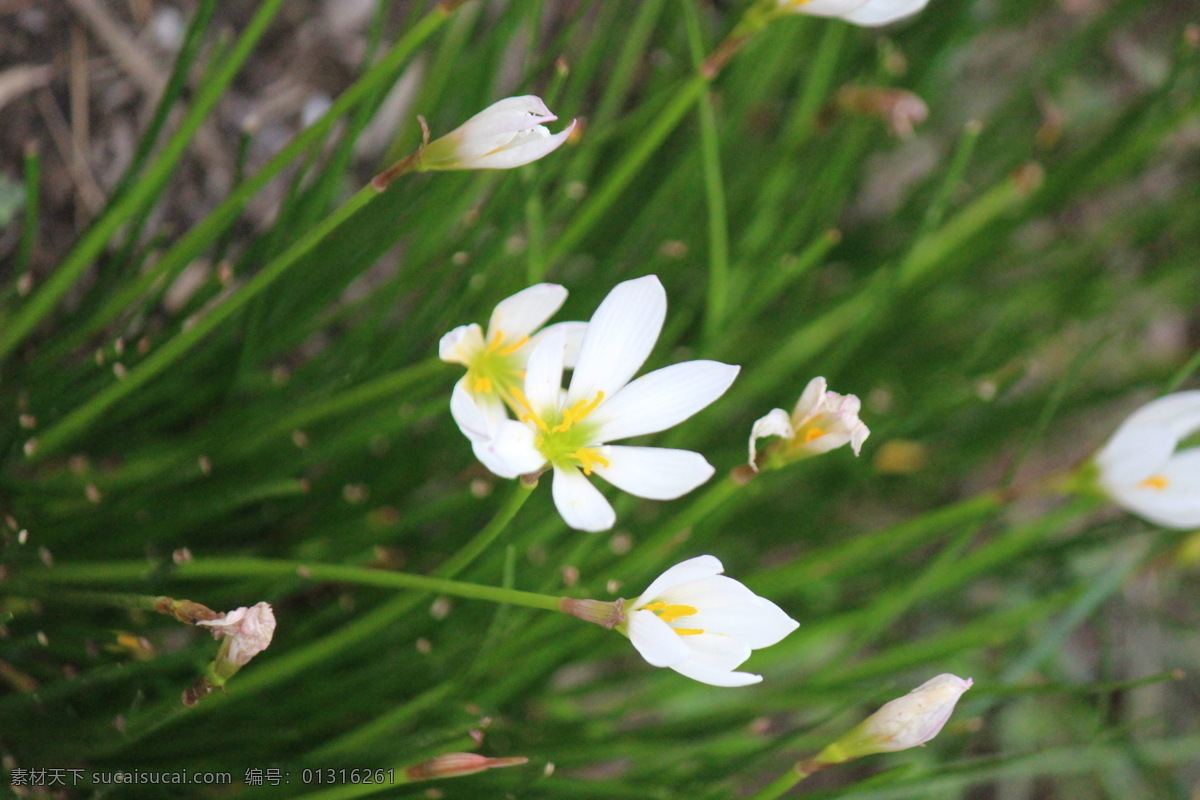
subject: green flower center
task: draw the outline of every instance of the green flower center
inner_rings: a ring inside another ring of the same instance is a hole
[[[491,337],[484,349],[476,354],[471,360],[467,370],[468,385],[474,393],[485,395],[495,394],[511,405],[512,392],[524,378],[524,372],[515,353],[529,341],[529,336],[524,336],[506,344],[503,331],[496,331]]]
[[[519,409],[519,417],[521,421],[533,424],[536,428],[535,447],[551,464],[561,467],[580,467],[586,475],[590,475],[596,466],[609,467],[610,463],[594,445],[598,432],[598,425],[585,420],[603,402],[604,392],[598,392],[592,400],[584,399],[565,409],[554,407],[537,414],[521,391],[514,386],[512,391]]]

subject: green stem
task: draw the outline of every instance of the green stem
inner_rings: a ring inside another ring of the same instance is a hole
[[[356,645],[375,637],[412,612],[423,600],[424,594],[404,593],[388,601],[352,622],[307,645],[268,659],[241,674],[231,700],[247,701],[266,690],[275,687]],[[485,527],[467,544],[432,574],[439,578],[451,578],[458,574],[503,533],[532,493],[533,485],[518,482],[510,496]],[[172,701],[160,710],[149,709],[142,717],[130,720],[125,736],[114,752],[159,730],[182,716],[176,712],[182,708]],[[225,703],[203,703],[186,710],[189,718],[222,707]],[[151,569],[143,564],[140,575],[144,577]],[[287,574],[294,576],[294,570]]]
[[[270,262],[241,288],[163,345],[129,371],[125,378],[112,384],[49,428],[36,441],[36,447],[26,448],[30,458],[37,460],[57,452],[72,438],[118,401],[138,388],[173,364],[222,323],[264,291],[337,227],[381,194],[372,181],[362,188],[344,204],[280,255]]]
[[[749,800],[774,800],[792,788],[801,781],[828,765],[815,759],[808,759],[797,763],[771,783],[750,797]]]
[[[0,333],[0,361],[8,356],[83,275],[120,227],[163,189],[193,137],[259,40],[282,5],[283,0],[265,0],[258,8],[254,18],[247,24],[237,45],[220,70],[199,88],[195,102],[174,136],[165,144],[158,159],[143,178],[133,184],[127,194],[96,221],[41,288],[30,299]]]
[[[717,340],[723,327],[729,296],[729,235],[725,188],[722,175],[716,118],[710,93],[706,91],[701,95],[698,105],[701,136],[701,154],[703,165],[709,223],[709,276],[704,324],[705,336],[710,343]],[[692,4],[684,3],[685,20],[694,62],[698,70],[703,70],[704,54],[698,14]]]
[[[330,581],[386,588],[414,590],[558,611],[558,597],[431,576],[344,565],[320,564],[298,561],[244,558],[195,559],[170,570],[171,579],[187,580],[289,577],[299,576],[307,580]],[[122,581],[134,580],[145,574],[146,566],[143,560],[122,562],[100,562],[58,566],[37,574],[36,579],[47,582],[62,583]],[[105,598],[103,593],[85,592],[80,594],[92,599]],[[108,595],[110,599],[138,596],[134,595]]]

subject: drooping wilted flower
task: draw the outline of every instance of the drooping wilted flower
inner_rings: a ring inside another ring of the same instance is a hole
[[[636,649],[651,665],[670,668],[688,677],[714,686],[731,687],[750,685],[762,681],[761,675],[734,670],[751,656],[751,651],[776,644],[800,625],[772,602],[756,595],[740,582],[721,575],[724,566],[712,555],[703,555],[677,564],[655,579],[640,597],[624,602],[625,621],[616,628],[627,635]]]
[[[648,276],[619,284],[607,296],[588,323],[568,390],[562,391],[563,371],[568,366],[568,330],[548,331],[528,356],[522,390],[512,386],[519,409],[518,420],[491,417],[465,392],[455,392],[451,412],[483,464],[499,476],[510,478],[553,468],[553,500],[568,526],[596,532],[613,527],[616,512],[586,477],[593,473],[634,496],[663,500],[674,499],[697,487],[713,475],[713,468],[700,454],[686,450],[609,445],[613,441],[660,431],[680,423],[722,396],[740,368],[713,361],[690,361],[667,367],[629,381],[650,354],[660,332],[666,312],[666,293],[656,277]]]
[[[783,437],[764,453],[764,466],[779,466],[849,444],[857,457],[863,443],[869,435],[869,428],[857,417],[862,404],[855,395],[841,395],[827,390],[825,378],[817,377],[810,381],[790,415],[782,409],[774,409],[754,423],[749,442],[749,464],[757,470],[759,466],[756,445],[758,439],[772,436]]]
[[[929,0],[778,0],[779,8],[789,12],[828,17],[836,17],[860,26],[881,26],[916,13],[925,7]]]
[[[1200,391],[1187,391],[1164,396],[1152,401],[1136,411],[1125,420],[1093,460],[1098,484],[1113,501],[1130,511],[1163,526],[1181,529],[1200,527],[1200,445],[1178,450],[1183,441],[1200,431]]]
[[[216,639],[225,639],[218,660],[223,656],[231,663],[239,667],[243,666],[259,653],[267,648],[271,642],[277,624],[271,606],[265,602],[260,602],[251,607],[241,607],[216,619],[198,621],[196,625],[208,628]]]
[[[222,688],[237,671],[270,645],[276,626],[276,621],[271,606],[265,602],[260,602],[250,608],[242,607],[210,619],[197,619],[193,624],[208,628],[215,638],[222,640],[221,646],[214,661],[208,666],[203,677],[183,693],[183,702],[190,707],[218,688]]]
[[[433,170],[508,169],[524,165],[541,158],[561,146],[571,134],[577,124],[574,120],[559,133],[552,135],[543,124],[557,119],[537,96],[527,95],[500,100],[472,117],[452,132],[432,141],[421,150],[415,167],[417,171]]]
[[[965,679],[946,673],[932,678],[907,694],[889,702],[817,756],[816,762],[831,764],[877,753],[899,751],[922,745],[934,738],[947,722],[959,698],[974,684],[970,678]]]

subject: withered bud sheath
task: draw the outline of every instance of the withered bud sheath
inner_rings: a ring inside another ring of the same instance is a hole
[[[915,126],[923,122],[928,117],[928,108],[924,101],[917,95],[909,91],[895,88],[845,86],[836,93],[836,105],[841,111],[877,117],[884,122],[892,133],[900,138],[907,138],[913,134]]]
[[[464,776],[491,769],[525,765],[529,759],[523,756],[511,757],[491,758],[471,753],[451,753],[438,756],[426,762],[405,768],[404,775],[411,781],[417,781]]]
[[[601,601],[586,599],[576,599],[563,597],[559,601],[559,611],[611,630],[625,621],[624,604],[624,599],[618,599],[614,601]]]
[[[154,607],[156,611],[172,616],[179,621],[186,624],[196,625],[201,622],[214,620],[223,617],[222,613],[216,612],[201,604],[188,600],[177,600],[165,596],[161,596],[156,599]]]

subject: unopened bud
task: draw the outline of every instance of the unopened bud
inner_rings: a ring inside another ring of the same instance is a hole
[[[899,751],[922,745],[936,736],[948,720],[959,698],[973,683],[971,679],[963,679],[951,674],[940,674],[903,696],[889,702],[840,739],[827,747],[815,759],[824,763],[837,763],[876,753]]]
[[[513,757],[491,758],[471,753],[451,753],[438,756],[426,762],[405,768],[405,776],[411,781],[416,781],[465,776],[490,769],[517,766],[528,763],[528,757]]]

